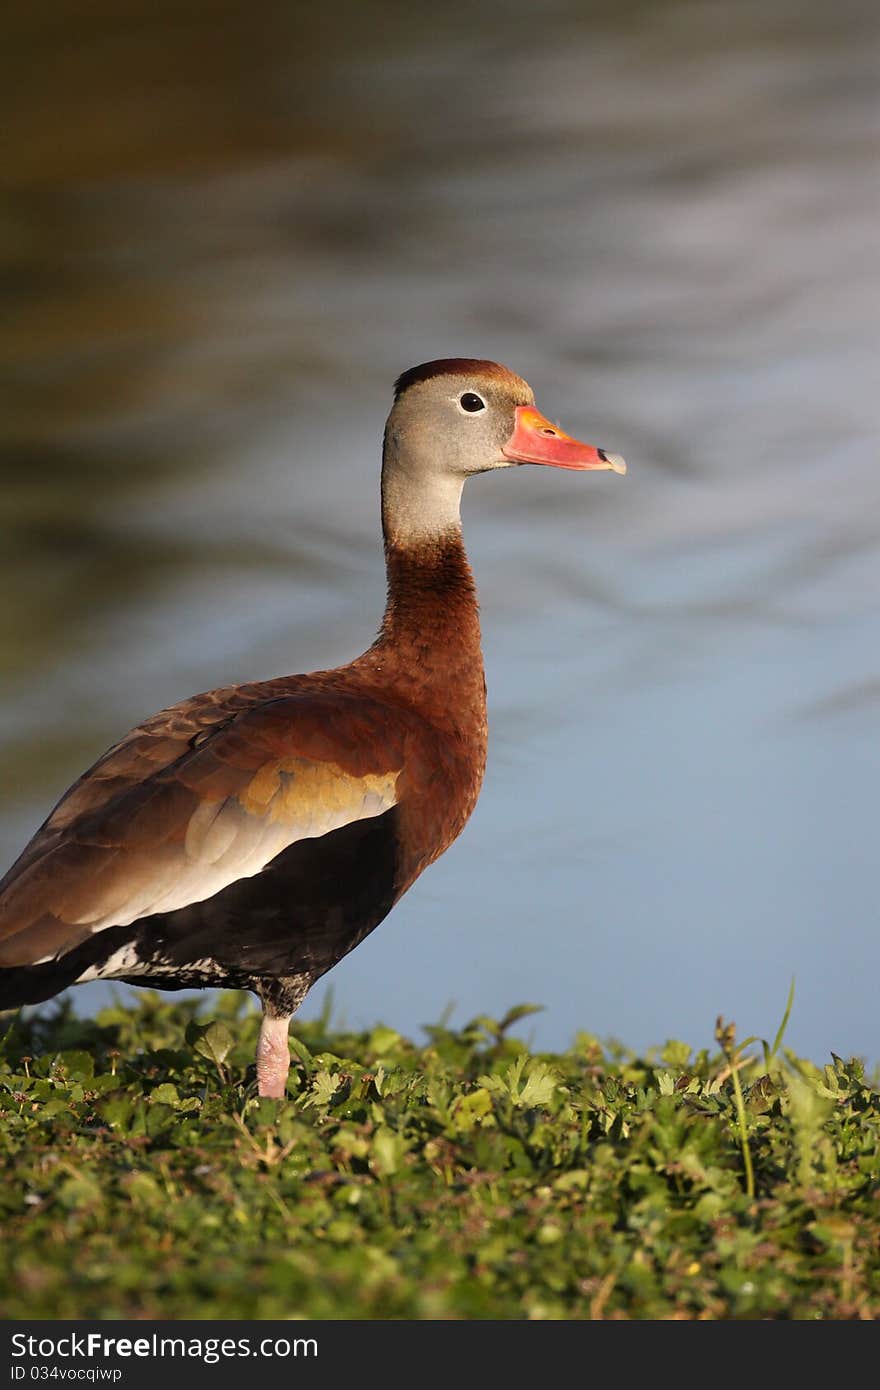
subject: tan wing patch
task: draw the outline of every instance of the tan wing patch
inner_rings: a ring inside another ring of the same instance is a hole
[[[318,835],[365,816],[376,814],[394,804],[398,772],[352,776],[333,762],[317,763],[303,758],[289,757],[275,764],[270,763],[261,768],[241,795],[240,800],[245,810],[251,815],[267,815],[270,819],[292,825],[308,823],[315,827],[306,833]]]

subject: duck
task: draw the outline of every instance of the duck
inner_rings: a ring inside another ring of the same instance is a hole
[[[449,357],[420,364],[397,378],[382,449],[381,502],[388,597],[377,637],[362,655],[337,668],[214,689],[183,700],[146,719],[107,751],[66,791],[0,883],[0,1009],[39,1003],[74,985],[105,979],[161,989],[226,988],[253,991],[263,1009],[255,1063],[258,1096],[284,1098],[290,1062],[289,1024],[312,986],[371,933],[417,879],[459,836],[476,805],[486,767],[488,727],[477,591],[463,543],[460,508],[464,483],[477,474],[529,464],[578,471],[626,471],[622,457],[573,438],[539,412],[529,384],[499,362]]]

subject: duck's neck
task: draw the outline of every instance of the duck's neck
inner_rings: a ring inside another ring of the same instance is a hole
[[[473,577],[465,552],[459,524],[442,535],[405,544],[386,535],[387,602],[379,637],[360,662],[383,685],[434,723],[470,741],[485,742],[486,728],[485,689],[477,598]]]
[[[418,704],[433,722],[464,731],[485,726],[485,687],[477,597],[459,526],[442,536],[423,540],[412,547],[386,540],[387,600],[382,626],[374,651],[388,666],[397,688]]]
[[[468,653],[469,658],[480,654],[480,632],[475,584],[465,551],[460,528],[411,548],[386,541],[387,600],[379,641],[384,646],[412,645],[430,666],[447,655]]]
[[[374,645],[356,662],[361,674],[441,728],[486,751],[486,704],[477,597],[462,538],[460,512],[463,475],[436,468],[433,440],[427,450],[420,450],[412,436],[406,449],[390,420],[384,439],[382,482],[382,520],[387,572],[387,603],[380,633]]]

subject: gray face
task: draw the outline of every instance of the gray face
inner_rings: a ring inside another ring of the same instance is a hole
[[[500,451],[514,431],[516,406],[534,404],[534,394],[526,382],[500,367],[490,372],[442,374],[410,385],[395,403],[386,426],[386,458],[395,457],[400,468],[412,477],[426,478],[444,473],[460,479],[497,468],[512,466]]]

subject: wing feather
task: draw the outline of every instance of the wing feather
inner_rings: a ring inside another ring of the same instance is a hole
[[[94,932],[206,900],[239,879],[256,875],[295,840],[321,836],[361,818],[382,814],[397,802],[397,780],[403,766],[403,738],[391,711],[379,703],[331,691],[272,698],[229,714],[216,699],[208,707],[215,724],[172,710],[154,718],[116,746],[70,789],[0,885],[0,966],[37,964],[73,948]]]

